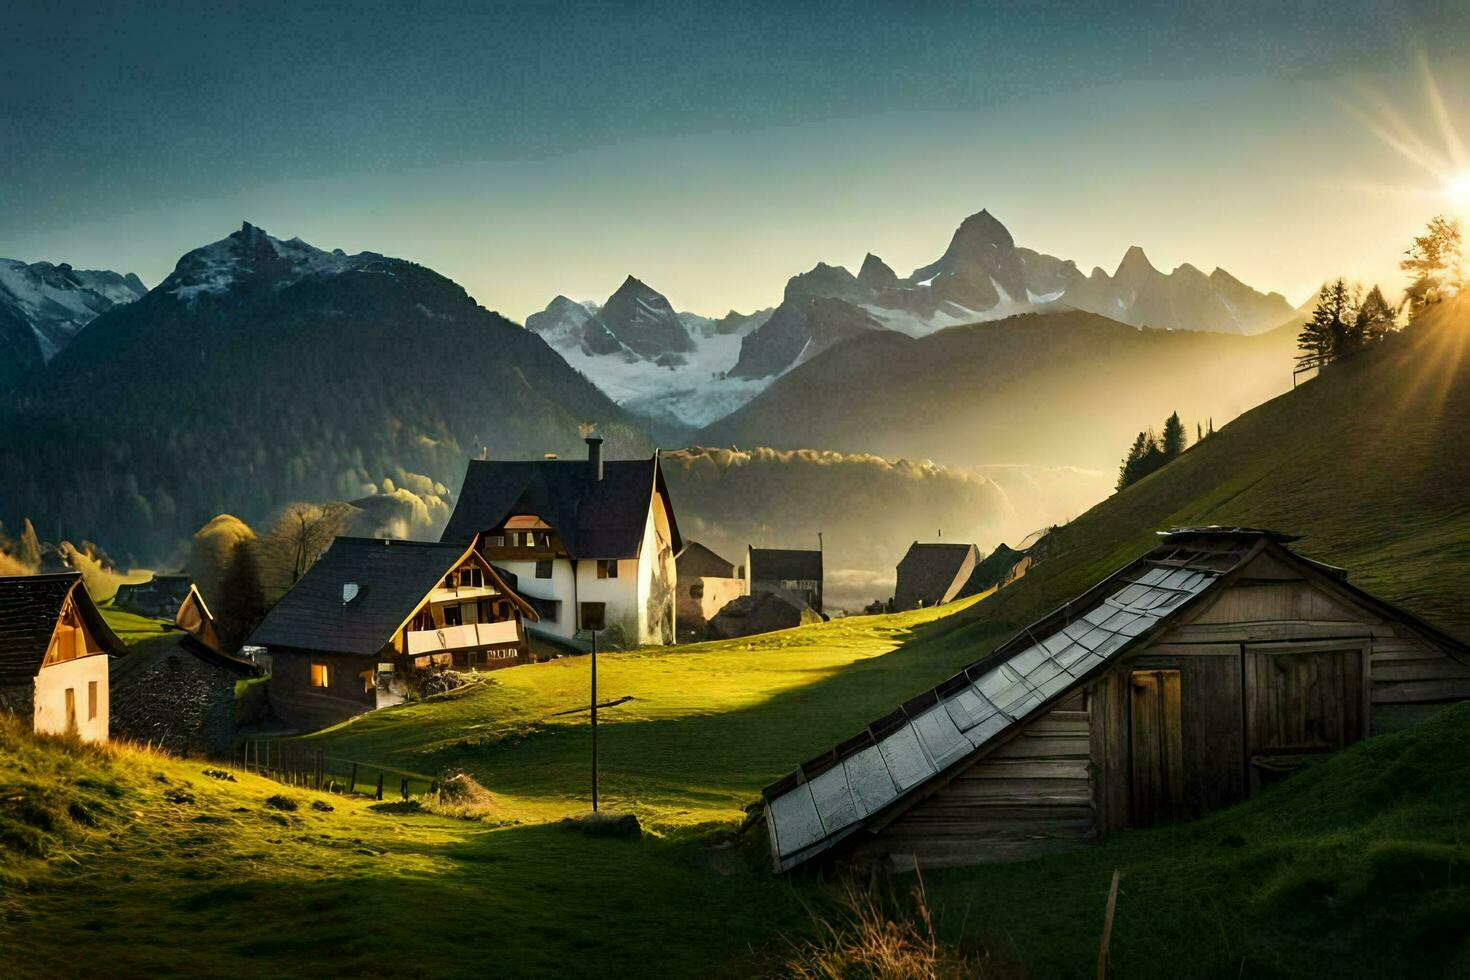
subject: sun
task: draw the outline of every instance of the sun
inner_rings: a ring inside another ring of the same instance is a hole
[[[1457,205],[1470,205],[1470,170],[1465,170],[1447,177],[1444,184],[1444,192],[1449,201]]]

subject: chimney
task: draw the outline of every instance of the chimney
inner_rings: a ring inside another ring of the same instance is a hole
[[[594,480],[599,481],[603,480],[602,445],[603,439],[594,433],[586,437],[585,441],[588,447],[588,461],[591,465]]]

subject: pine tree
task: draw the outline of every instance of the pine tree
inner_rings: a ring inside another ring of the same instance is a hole
[[[1298,348],[1304,353],[1297,359],[1302,366],[1323,366],[1353,348],[1353,336],[1356,314],[1352,289],[1342,277],[1323,285],[1310,319],[1303,327],[1298,337]]]
[[[229,651],[238,650],[263,619],[268,609],[264,598],[256,545],[253,540],[240,540],[235,545],[219,587],[220,597],[218,608],[218,631],[222,645]]]
[[[1139,470],[1148,448],[1147,439],[1145,432],[1139,432],[1137,436],[1121,464],[1116,489],[1122,490],[1141,477]]]
[[[1388,304],[1378,286],[1374,285],[1359,304],[1356,317],[1356,331],[1363,345],[1369,345],[1379,342],[1396,328],[1396,310]]]
[[[1183,452],[1187,445],[1187,434],[1176,410],[1166,421],[1163,428],[1162,445],[1162,451],[1166,460],[1177,458]]]

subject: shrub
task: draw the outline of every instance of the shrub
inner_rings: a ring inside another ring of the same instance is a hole
[[[986,973],[986,960],[963,956],[938,941],[922,881],[919,877],[912,893],[912,909],[885,910],[872,888],[861,888],[849,879],[843,886],[842,911],[835,922],[814,916],[820,938],[793,944],[794,953],[784,960],[782,972],[795,977],[832,980],[839,978],[883,978],[887,980],[942,980],[977,977]]]
[[[422,798],[423,808],[435,814],[463,819],[484,820],[493,818],[495,802],[491,793],[468,773],[462,770],[448,770],[440,777],[438,791]]]
[[[264,805],[268,808],[288,812],[294,812],[298,810],[299,806],[296,800],[281,794],[276,794],[269,797],[264,801]]]

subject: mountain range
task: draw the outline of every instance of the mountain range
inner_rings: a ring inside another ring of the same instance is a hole
[[[1084,275],[1073,262],[1018,246],[1003,224],[984,210],[963,220],[941,257],[902,278],[876,254],[867,254],[856,275],[844,267],[822,263],[789,279],[779,305],[750,315],[732,313],[719,320],[674,311],[667,298],[631,275],[602,307],[559,296],[525,323],[631,412],[666,426],[708,426],[757,395],[774,379],[849,340],[882,333],[921,337],[951,327],[1036,311],[1075,309],[1099,314],[1130,326],[1252,335],[1277,327],[1292,314],[1292,307],[1280,293],[1259,293],[1218,267],[1208,275],[1189,263],[1166,273],[1155,268],[1138,245],[1128,249],[1112,275],[1098,267]]]
[[[29,516],[44,537],[103,540],[116,556],[158,561],[214,515],[228,511],[253,524],[291,500],[350,500],[407,486],[432,497],[457,489],[467,458],[481,451],[495,457],[540,457],[544,452],[582,452],[581,429],[596,424],[614,456],[647,453],[652,447],[635,422],[534,334],[479,305],[456,283],[415,263],[370,252],[352,255],[276,238],[247,223],[238,232],[182,256],[169,277],[141,298],[105,310],[43,368],[29,392],[0,388],[0,520],[13,529]]]
[[[94,270],[78,270],[65,263],[38,262],[29,264],[11,259],[0,259],[0,386],[21,383],[66,347],[87,324],[104,312],[142,297],[148,290],[136,275]]]

